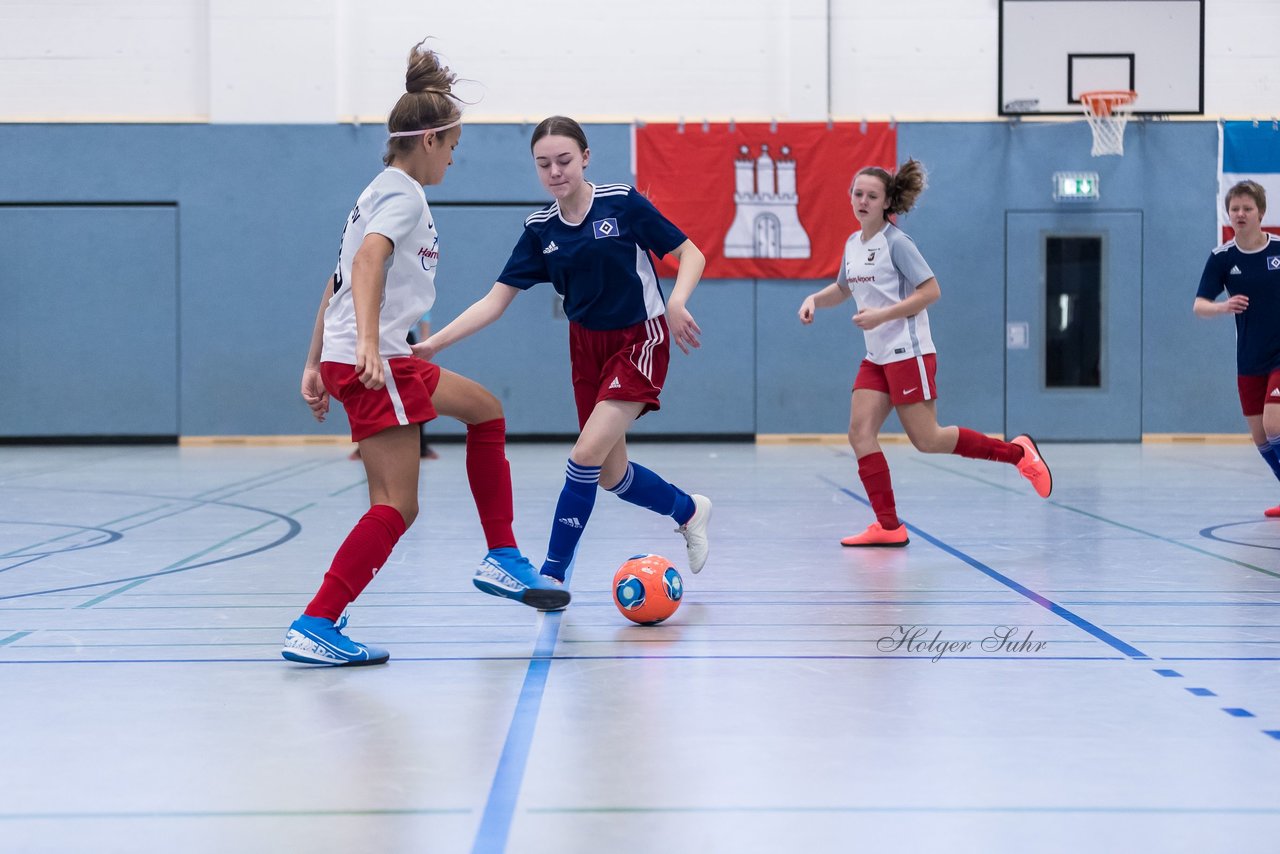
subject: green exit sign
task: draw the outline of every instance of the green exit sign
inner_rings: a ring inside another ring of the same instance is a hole
[[[1094,201],[1099,199],[1099,179],[1097,173],[1087,172],[1060,172],[1053,175],[1053,198],[1055,202],[1070,201]]]

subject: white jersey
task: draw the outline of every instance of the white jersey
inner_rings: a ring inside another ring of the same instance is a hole
[[[357,333],[352,291],[352,262],[366,234],[379,233],[393,242],[394,248],[386,266],[384,290],[379,319],[380,331],[379,353],[383,359],[412,355],[406,336],[417,322],[432,306],[435,298],[434,275],[439,260],[438,237],[421,185],[401,169],[389,167],[376,177],[360,195],[348,218],[343,234],[333,293],[325,310],[322,361],[355,364]]]
[[[887,223],[878,233],[863,243],[860,230],[847,239],[837,283],[845,292],[851,292],[860,308],[877,309],[892,307],[912,294],[916,288],[934,275],[912,240],[892,223]],[[864,332],[868,361],[882,365],[936,352],[931,336],[927,311],[923,310],[916,315],[889,321]]]

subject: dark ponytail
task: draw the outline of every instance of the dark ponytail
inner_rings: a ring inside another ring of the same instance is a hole
[[[909,159],[906,163],[902,164],[894,175],[880,167],[867,167],[860,170],[855,177],[866,174],[879,178],[885,184],[887,205],[886,215],[904,214],[911,210],[920,195],[927,186],[927,173],[922,164],[914,159]]]
[[[442,65],[438,55],[427,47],[425,39],[413,47],[409,53],[405,81],[406,92],[399,99],[389,115],[387,126],[390,133],[414,131],[440,127],[459,121],[462,115],[459,99],[452,93],[452,87],[457,78],[447,66]],[[383,163],[389,165],[395,156],[412,152],[418,143],[416,136],[390,138]]]

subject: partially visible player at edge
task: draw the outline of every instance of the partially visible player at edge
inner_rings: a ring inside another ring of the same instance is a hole
[[[912,240],[887,218],[908,212],[926,186],[925,170],[916,160],[908,160],[894,175],[879,167],[867,167],[857,172],[850,190],[852,209],[861,227],[847,239],[837,281],[804,299],[798,314],[803,325],[812,323],[817,309],[837,306],[853,296],[859,308],[851,321],[864,332],[867,350],[853,385],[848,438],[858,461],[858,472],[877,519],[864,532],[842,539],[842,545],[852,547],[900,547],[909,543],[908,531],[898,518],[889,468],[876,438],[890,412],[895,410],[914,448],[926,453],[946,453],[1013,464],[1043,498],[1051,495],[1052,477],[1032,438],[1023,434],[1007,443],[963,427],[939,427],[936,414],[936,356],[926,308],[940,297],[939,283]]]
[[[505,450],[505,422],[500,402],[479,384],[412,356],[406,335],[435,299],[434,275],[439,259],[439,239],[422,187],[442,182],[461,135],[462,111],[451,89],[456,76],[440,64],[436,54],[419,43],[409,54],[406,89],[387,119],[390,136],[383,171],[363,190],[344,227],[338,266],[325,287],[302,379],[301,394],[319,422],[327,415],[330,396],[342,402],[367,475],[371,507],[341,545],[314,598],[286,633],[282,655],[288,660],[325,665],[368,665],[388,661],[388,651],[347,639],[343,611],[371,581],[418,513],[419,425],[443,413],[467,423],[466,470],[489,549],[483,563],[527,581],[520,600],[535,607],[565,607],[569,592],[541,578],[519,551],[512,530],[512,490]]]
[[[1213,250],[1206,263],[1193,306],[1194,313],[1203,319],[1229,313],[1235,316],[1236,337],[1237,384],[1239,400],[1254,443],[1276,477],[1280,480],[1280,238],[1262,230],[1262,220],[1266,210],[1266,190],[1258,183],[1246,179],[1229,188],[1224,204],[1235,237]],[[1264,510],[1266,517],[1280,518],[1280,505]],[[1215,301],[1225,290],[1227,300]]]
[[[414,350],[425,359],[497,320],[520,292],[549,281],[562,297],[569,322],[570,361],[580,434],[568,459],[565,483],[557,502],[542,576],[562,581],[593,509],[598,485],[631,503],[673,518],[686,541],[690,570],[700,572],[707,559],[711,501],[702,495],[690,495],[627,457],[626,431],[645,412],[659,409],[672,338],[684,353],[699,346],[700,330],[686,306],[704,268],[705,257],[687,237],[634,188],[626,184],[592,184],[583,177],[591,154],[582,127],[571,118],[555,115],[539,123],[532,136],[531,148],[538,177],[555,202],[526,218],[524,230],[492,290]],[[482,567],[473,580],[480,589],[501,596],[521,596],[522,581]],[[674,256],[679,264],[675,284],[666,305],[650,254]]]

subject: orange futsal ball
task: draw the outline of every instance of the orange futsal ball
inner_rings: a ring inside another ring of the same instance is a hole
[[[644,625],[656,624],[670,617],[678,608],[683,594],[683,583],[680,574],[667,558],[656,555],[643,554],[632,557],[622,564],[615,574],[613,582],[613,598],[618,610],[629,620]]]

